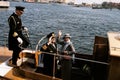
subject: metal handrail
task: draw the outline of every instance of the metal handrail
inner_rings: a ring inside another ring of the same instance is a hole
[[[100,64],[105,65],[111,65],[109,63],[105,62],[98,61],[90,59],[81,58],[75,57],[73,57],[69,55],[65,55],[57,54],[60,52],[55,53],[51,53],[42,51],[43,52],[38,51],[36,52],[35,50],[35,52],[33,51],[31,52],[34,52],[35,55],[41,53],[39,54],[46,54],[53,55],[54,56],[53,65],[53,76],[52,76],[54,80],[55,76],[55,70],[56,66],[55,65],[56,63],[55,62],[56,58],[54,57],[68,57],[72,60],[77,60],[89,62]],[[75,53],[72,54],[79,54],[77,53],[73,52]],[[36,53],[38,52],[39,52],[40,53]],[[22,52],[22,54],[23,54],[23,53]],[[36,59],[36,58],[35,57],[35,59]]]
[[[47,54],[59,57],[64,57],[68,56],[72,59],[80,60],[90,62],[102,64],[109,65],[109,63],[99,61],[87,59],[82,58],[72,57],[69,55],[64,55],[53,53],[43,52],[42,50],[42,54],[45,54],[43,53]],[[77,54],[76,52],[75,54]],[[74,52],[73,53],[74,55]]]
[[[35,49],[37,51],[40,43],[42,43],[40,42],[46,38],[46,35],[42,37],[38,42]]]

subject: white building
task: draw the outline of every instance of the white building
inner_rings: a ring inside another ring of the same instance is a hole
[[[69,3],[73,2],[73,4],[75,0],[64,0],[64,3]]]

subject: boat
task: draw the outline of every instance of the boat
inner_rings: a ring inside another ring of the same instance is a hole
[[[0,8],[9,8],[10,4],[10,2],[5,0],[0,0]]]
[[[117,7],[117,9],[119,9],[120,11],[120,3]]]
[[[108,32],[108,37],[99,36],[95,36],[94,43],[93,53],[92,55],[86,54],[76,53],[74,59],[72,56],[71,58],[75,60],[72,66],[72,73],[71,80],[119,80],[120,78],[120,63],[120,53],[119,55],[120,47],[120,33],[118,32]],[[39,45],[38,44],[44,39],[42,38],[38,43],[35,50],[28,49],[24,49],[20,54],[20,58],[17,63],[18,66],[13,67],[13,72],[12,70],[13,75],[29,79],[38,80],[62,80],[61,76],[56,78],[55,73],[54,71],[53,76],[49,76],[42,73],[42,66],[38,65],[40,64],[39,59],[39,55],[44,54],[48,54],[50,53],[43,52],[38,49]],[[9,59],[7,63],[7,65],[11,66],[11,59]],[[55,55],[54,53],[54,56],[58,56],[62,57],[64,55]]]
[[[92,9],[102,9],[102,7],[98,6],[92,6]]]
[[[107,67],[109,66],[107,61],[108,59],[108,50],[107,50],[106,49],[108,49],[108,44],[107,43],[106,38],[96,36],[95,39],[95,47],[94,54],[92,55],[82,54],[76,53],[75,55],[76,59],[75,57],[75,62],[73,64],[72,70],[72,74],[71,79],[74,80],[92,80],[94,77],[94,80],[102,80],[106,80],[107,76],[107,72],[108,68]],[[22,60],[18,60],[18,66],[20,67],[14,67],[13,73],[16,73],[13,75],[19,76],[28,77],[26,78],[37,80],[62,80],[61,77],[61,76],[57,78],[55,75],[55,73],[53,73],[53,76],[49,76],[42,73],[42,67],[39,66],[39,59],[38,59],[40,54],[48,54],[50,53],[43,52],[38,50],[38,44],[36,47],[36,50],[23,50],[20,54],[20,59]],[[101,48],[103,46],[102,50],[100,47],[101,50],[97,49],[98,48],[99,48],[99,44]],[[62,55],[55,55],[54,53],[54,56],[58,56],[62,57]],[[9,62],[11,62],[9,59],[8,65],[12,64]],[[99,79],[98,79],[98,75],[101,78]],[[40,43],[39,41],[38,43]],[[105,52],[105,50],[107,51]],[[104,74],[103,72],[104,70]],[[107,47],[104,47],[105,46]],[[102,53],[104,54],[101,54]],[[39,72],[41,73],[38,73]]]
[[[76,57],[75,63],[73,64],[72,73],[72,80],[80,80],[78,79],[86,80],[90,80],[94,77],[95,80],[98,80],[97,76],[103,76],[101,78],[102,80],[106,80],[105,77],[103,77],[104,74],[106,76],[107,74],[102,72],[102,71],[106,71],[107,70],[106,68],[108,63],[103,62],[99,62],[100,60],[105,61],[107,60],[106,56],[102,56],[105,58],[99,58],[99,56],[95,54],[97,53],[98,55],[99,49],[97,50],[93,50],[95,51],[93,55],[77,54],[75,55]],[[30,79],[39,80],[62,80],[58,78],[55,78],[55,76],[48,76],[41,73],[37,73],[36,68],[37,66],[38,68],[38,63],[39,63],[38,59],[38,55],[41,54],[42,54],[42,52],[37,50],[23,50],[20,54],[21,59],[19,60],[18,61],[18,66],[20,67],[14,67],[13,70],[13,75],[19,76],[23,76],[26,77]],[[107,44],[107,41],[104,41],[107,39],[99,37],[95,37],[95,48],[93,49],[97,49],[98,48],[96,47],[102,46],[106,46]],[[11,64],[11,58],[8,62],[9,67]],[[91,69],[93,73],[94,71],[94,73],[95,74],[91,73]],[[99,71],[99,74],[97,74],[97,71]],[[103,51],[105,50],[103,49],[101,50]],[[106,51],[105,53],[107,54]],[[102,65],[107,65],[105,66]],[[105,42],[106,44],[104,44]],[[58,56],[57,54],[56,56]]]
[[[102,5],[97,4],[93,4],[92,7],[92,9],[102,9],[103,8]]]

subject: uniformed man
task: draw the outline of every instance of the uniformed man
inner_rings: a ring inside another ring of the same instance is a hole
[[[49,42],[47,42],[42,46],[41,51],[47,52],[53,54],[53,53],[57,53],[57,47],[56,40],[54,32],[51,33],[47,35],[48,41]],[[53,68],[54,64],[54,56],[49,54],[44,54],[43,62],[44,64],[44,73],[50,76],[53,76],[53,70],[54,66]]]
[[[21,49],[19,45],[24,43],[24,41],[26,41],[24,35],[23,37],[22,31],[23,29],[27,30],[27,28],[26,27],[22,27],[22,23],[21,18],[20,18],[24,11],[25,7],[20,6],[16,6],[16,10],[15,11],[8,19],[9,27],[10,29],[9,30],[8,45],[9,50],[13,50],[12,59],[12,63],[13,65],[17,65],[17,59],[19,58],[19,54],[21,51]],[[29,43],[27,43],[25,42],[24,48],[25,47],[27,47]]]

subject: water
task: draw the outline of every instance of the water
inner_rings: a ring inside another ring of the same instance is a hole
[[[68,33],[72,36],[72,41],[75,47],[77,52],[84,53],[92,54],[94,41],[94,37],[97,35],[98,36],[102,36],[107,37],[107,32],[110,31],[119,31],[120,29],[120,10],[115,9],[111,10],[107,9],[94,9],[83,7],[74,7],[69,5],[61,4],[52,4],[54,3],[49,4],[31,3],[15,2],[11,2],[10,7],[11,8],[5,9],[0,9],[0,34],[1,32],[0,39],[0,44],[1,46],[6,44],[4,41],[8,39],[5,37],[8,33],[9,28],[8,25],[7,21],[8,17],[12,14],[15,8],[13,7],[16,6],[21,5],[26,7],[24,14],[22,16],[23,25],[27,27],[29,29],[29,33],[32,46],[33,44],[32,48],[35,49],[35,46],[41,37],[51,32],[53,32],[57,33],[59,31],[57,30],[62,30],[63,34]]]

